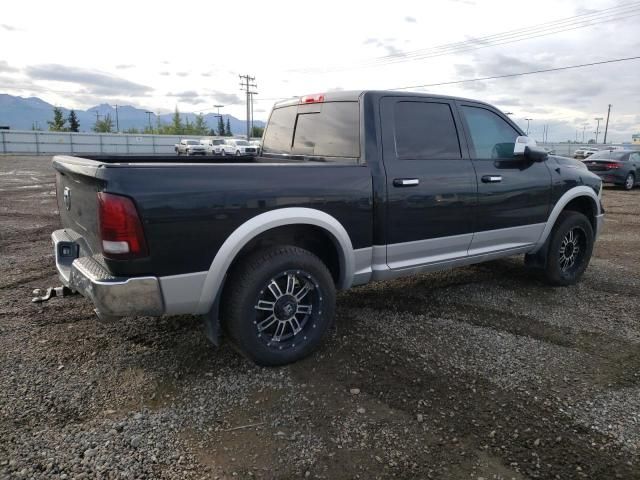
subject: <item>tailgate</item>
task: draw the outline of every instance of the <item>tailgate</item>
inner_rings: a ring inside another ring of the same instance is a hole
[[[97,192],[103,190],[105,186],[105,182],[96,177],[102,163],[96,161],[74,157],[56,156],[53,160],[53,165],[56,172],[56,189],[58,208],[62,225],[66,229],[71,230],[81,238],[78,242],[82,251],[81,256],[101,253],[98,225]]]

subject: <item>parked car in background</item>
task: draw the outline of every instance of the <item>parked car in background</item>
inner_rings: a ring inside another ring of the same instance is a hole
[[[599,151],[597,148],[583,147],[585,148],[577,149],[574,153],[574,158],[578,159],[582,159],[590,157],[590,156]]]
[[[221,154],[224,155],[249,156],[253,156],[257,155],[259,149],[255,145],[251,145],[247,140],[237,139],[227,139],[222,147],[223,149]]]
[[[206,155],[206,150],[205,146],[201,144],[199,140],[189,139],[182,139],[179,143],[174,146],[177,155],[183,155],[181,154],[190,155]]]
[[[205,139],[200,141],[201,144],[204,145],[207,155],[221,155],[223,150],[223,146],[225,143],[225,139]]]
[[[590,172],[597,174],[605,183],[609,183],[621,186],[626,190],[630,190],[640,182],[640,152],[628,150],[605,150],[592,154],[584,163]]]

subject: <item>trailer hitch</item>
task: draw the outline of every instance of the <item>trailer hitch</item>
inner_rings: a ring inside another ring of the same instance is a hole
[[[40,303],[45,302],[49,300],[54,297],[64,297],[72,295],[77,293],[65,286],[61,286],[59,287],[51,287],[47,289],[45,293],[40,289],[36,289],[32,292],[35,296],[31,299],[33,303]]]

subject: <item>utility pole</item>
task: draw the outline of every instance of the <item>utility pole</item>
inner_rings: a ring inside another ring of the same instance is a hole
[[[525,118],[525,119],[527,122],[527,129],[526,133],[528,137],[529,134],[530,128],[530,121],[534,120],[531,118]]]
[[[241,90],[245,91],[246,95],[246,130],[247,142],[250,138],[251,120],[251,96],[258,93],[252,90],[252,88],[257,88],[257,85],[253,82],[255,82],[255,77],[248,75],[239,75],[241,82]]]
[[[602,117],[598,117],[593,119],[597,121],[597,125],[595,133],[596,137],[595,136],[595,141],[596,145],[598,143],[599,127],[600,121],[604,120],[603,119]]]
[[[254,102],[253,93],[252,93],[250,98],[251,102],[251,113],[250,131],[252,134],[254,127],[254,107],[253,109]]]
[[[607,137],[609,121],[611,108],[612,106],[610,103],[608,106],[608,111],[606,121],[604,137],[603,144],[606,144],[607,142]]]
[[[217,109],[217,114],[214,116],[217,118],[219,123],[222,117],[222,115],[220,113],[220,108],[222,108],[225,106],[223,105],[218,105],[218,104],[213,107]],[[221,133],[222,132],[218,132],[219,136]],[[214,130],[214,135],[215,133],[215,128]],[[217,124],[220,125],[220,124],[221,123]],[[218,127],[217,125],[216,128]]]
[[[586,122],[584,125],[583,123],[583,128],[582,143],[585,143],[585,131],[587,127],[588,126],[589,126]]]
[[[154,113],[150,111],[145,111],[148,117],[148,121],[149,131],[152,132],[153,132],[152,126],[151,123],[151,115]]]
[[[119,134],[119,123],[118,108],[118,104],[114,105],[116,114],[116,129]]]

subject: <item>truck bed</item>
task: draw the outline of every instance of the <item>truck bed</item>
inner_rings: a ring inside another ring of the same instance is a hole
[[[153,274],[159,276],[176,275],[207,270],[216,252],[231,233],[250,218],[270,210],[289,207],[308,207],[323,211],[338,219],[351,232],[354,249],[371,245],[373,214],[372,180],[368,167],[354,163],[305,161],[301,159],[285,160],[263,157],[211,157],[85,155],[83,156],[55,156],[52,163],[57,174],[57,197],[63,227],[80,236],[81,254],[91,256],[101,254],[96,193],[103,192],[126,196],[133,200],[140,215],[149,250],[149,257],[125,261],[104,259],[111,274],[125,276]]]

